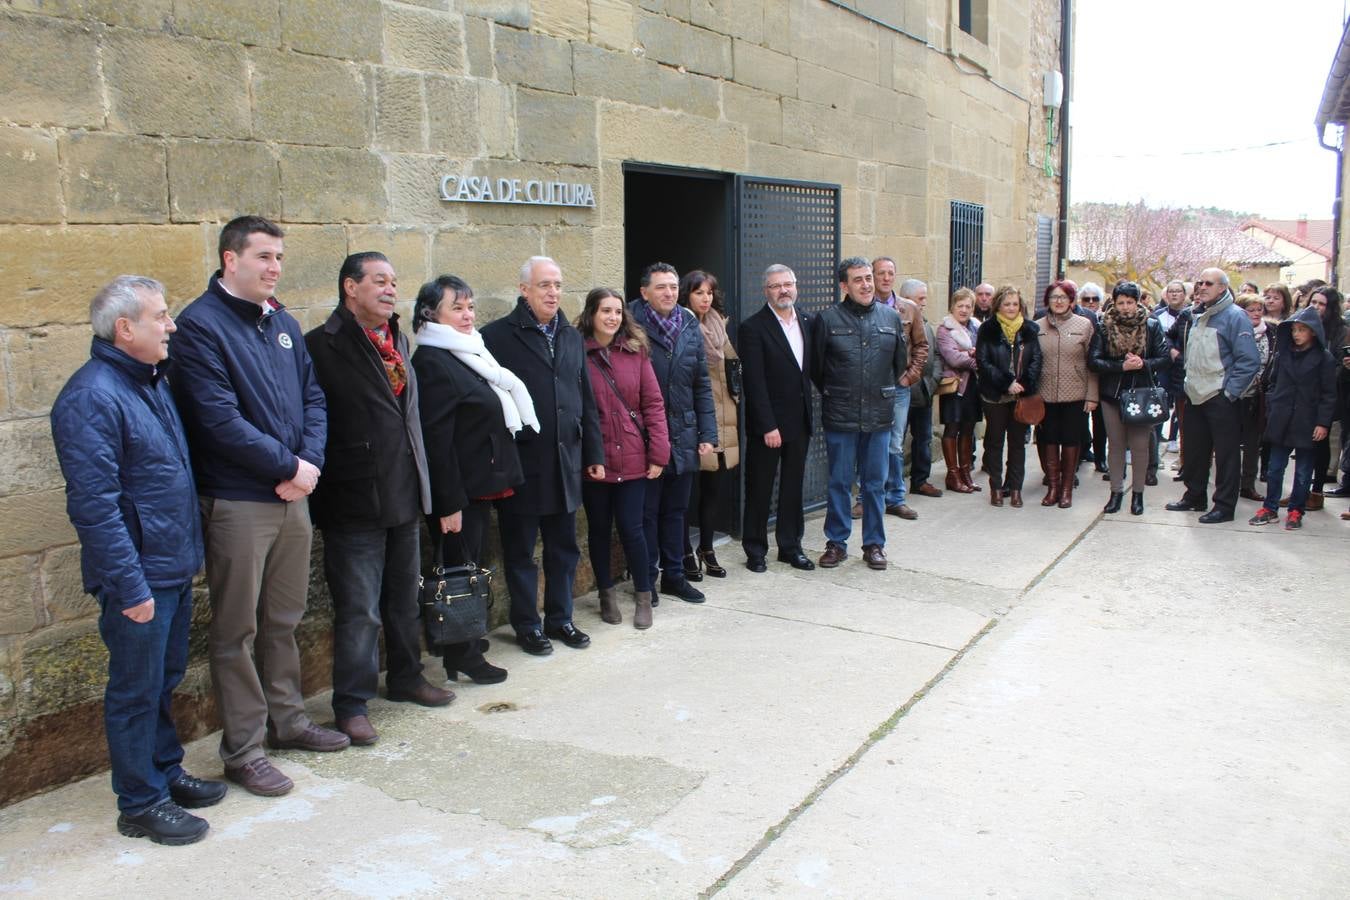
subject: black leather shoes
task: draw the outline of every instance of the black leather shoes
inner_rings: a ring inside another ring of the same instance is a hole
[[[1199,517],[1198,521],[1202,524],[1213,524],[1234,521],[1234,514],[1230,512],[1223,512],[1216,507],[1203,515]]]
[[[580,649],[588,647],[591,641],[589,636],[575,627],[574,623],[568,622],[556,628],[550,628],[545,631],[547,637],[562,641],[566,645],[574,649]]]
[[[117,823],[117,829],[122,835],[135,838],[147,837],[154,843],[172,846],[192,844],[202,839],[209,829],[208,822],[185,811],[171,798],[138,815],[120,814]]]
[[[752,572],[759,573],[764,573],[767,569],[765,557],[759,556],[751,556],[747,558],[745,565],[747,569]]]
[[[536,628],[516,634],[516,641],[525,652],[532,655],[541,656],[550,655],[553,651],[553,646],[540,629]]]
[[[795,551],[783,552],[778,553],[778,561],[789,564],[795,569],[806,571],[814,570],[816,567],[814,563],[810,561],[802,551],[799,549]]]
[[[1172,502],[1166,504],[1165,509],[1169,511],[1203,511],[1206,505],[1204,502],[1196,503],[1183,497],[1181,500]]]
[[[183,771],[180,776],[169,784],[170,797],[179,806],[186,809],[203,808],[215,805],[224,797],[228,787],[222,782],[199,779]]]
[[[677,582],[669,580],[663,577],[660,582],[659,593],[671,595],[690,603],[705,603],[705,594],[691,586],[687,580]]]
[[[1132,492],[1130,507],[1130,514],[1137,516],[1142,515],[1144,511],[1143,492]]]

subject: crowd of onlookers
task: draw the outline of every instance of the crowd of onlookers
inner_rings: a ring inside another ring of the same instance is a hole
[[[842,300],[814,314],[797,308],[797,277],[786,263],[763,271],[763,306],[731,324],[714,274],[649,264],[633,299],[606,288],[591,289],[575,322],[562,314],[563,272],[557,261],[537,255],[520,266],[518,302],[507,315],[478,329],[473,287],[448,273],[421,285],[407,326],[397,316],[398,274],[381,252],[351,253],[337,270],[337,305],[324,323],[306,333],[276,297],[284,260],[284,231],[267,219],[243,215],[220,232],[218,272],[174,321],[161,283],[139,275],[115,278],[91,300],[92,356],[61,390],[50,420],[81,547],[84,587],[100,601],[100,631],[110,655],[105,717],[121,833],[176,845],[200,840],[208,824],[185,810],[218,803],[227,786],[188,775],[169,709],[186,667],[194,578],[204,565],[211,613],[207,642],[226,779],[259,796],[281,796],[294,786],[270,761],[265,748],[331,752],[379,741],[367,704],[378,693],[383,643],[387,699],[441,707],[455,698],[424,675],[419,575],[425,555],[438,567],[463,564],[479,578],[495,509],[511,628],[523,652],[538,656],[591,643],[573,619],[572,587],[580,557],[576,513],[584,507],[602,622],[620,624],[626,613],[611,548],[617,537],[632,584],[631,623],[649,629],[661,596],[703,603],[698,583],[728,575],[713,543],[720,509],[743,465],[745,493],[740,545],[750,573],[767,572],[771,512],[777,561],[800,571],[842,566],[859,517],[862,562],[885,570],[885,518],[917,519],[908,496],[942,497],[930,480],[935,412],[949,493],[982,492],[972,471],[979,423],[991,505],[1022,507],[1026,446],[1034,435],[1047,490],[1042,506],[1071,507],[1081,463],[1091,460],[1112,484],[1105,513],[1121,510],[1129,467],[1132,513],[1139,515],[1164,449],[1178,449],[1185,494],[1168,509],[1201,511],[1201,523],[1232,520],[1238,496],[1263,501],[1251,524],[1277,520],[1287,459],[1296,459],[1285,527],[1295,529],[1326,494],[1350,495],[1344,475],[1330,493],[1329,427],[1338,421],[1345,447],[1349,369],[1341,295],[1326,284],[1233,293],[1220,269],[1167,285],[1158,304],[1136,284],[1050,284],[1036,308],[1013,286],[955,289],[944,317],[925,315],[929,286],[914,277],[899,282],[894,259],[850,257],[836,267]],[[332,729],[312,722],[305,711],[295,630],[307,607],[312,529],[324,532],[324,573],[333,602]],[[814,562],[803,552],[805,460],[818,433],[829,461],[824,551]],[[433,647],[449,680],[500,683],[508,673],[485,658],[488,642],[478,631]]]

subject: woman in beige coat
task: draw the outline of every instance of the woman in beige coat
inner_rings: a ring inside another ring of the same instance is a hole
[[[680,284],[678,302],[692,311],[699,321],[704,340],[718,428],[718,441],[715,451],[700,456],[700,472],[696,482],[695,497],[689,509],[697,515],[699,545],[696,556],[690,541],[688,516],[685,525],[685,575],[691,580],[701,580],[704,571],[711,577],[725,577],[726,571],[716,559],[713,544],[719,508],[732,491],[731,472],[739,463],[738,418],[739,384],[728,383],[727,360],[739,361],[728,334],[722,295],[716,277],[703,270],[695,270],[685,274]]]
[[[1037,322],[1040,328],[1039,340],[1043,358],[1039,391],[1045,403],[1045,417],[1038,430],[1038,449],[1049,489],[1042,501],[1043,506],[1071,507],[1081,437],[1087,426],[1087,416],[1098,407],[1098,375],[1089,369],[1090,353],[1096,334],[1093,323],[1085,317],[1074,313],[1074,285],[1061,280],[1048,286],[1045,297],[1046,312]]]

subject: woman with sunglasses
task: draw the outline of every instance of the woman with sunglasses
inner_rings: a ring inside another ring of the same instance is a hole
[[[1090,368],[1098,374],[1101,408],[1107,432],[1108,464],[1111,492],[1103,513],[1112,514],[1120,510],[1123,498],[1125,455],[1128,447],[1131,457],[1132,484],[1131,515],[1142,515],[1150,437],[1153,427],[1151,423],[1124,423],[1120,406],[1122,391],[1156,384],[1157,373],[1169,362],[1168,346],[1161,325],[1140,302],[1140,287],[1133,282],[1119,282],[1113,290],[1112,297],[1104,307],[1089,361]]]

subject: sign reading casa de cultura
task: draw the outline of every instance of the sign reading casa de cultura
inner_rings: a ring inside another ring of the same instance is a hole
[[[456,202],[521,204],[595,208],[596,204],[593,185],[588,184],[545,180],[461,175],[445,175],[440,179],[439,188],[441,200]]]

